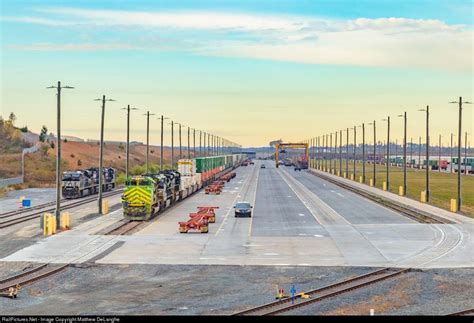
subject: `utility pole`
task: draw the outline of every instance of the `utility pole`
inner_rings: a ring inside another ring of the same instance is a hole
[[[373,185],[376,186],[376,122],[374,119],[373,123],[369,123],[369,125],[373,125],[374,138],[373,155]]]
[[[187,129],[188,127],[187,136],[187,145],[188,159],[190,159],[190,128],[188,125]]]
[[[196,152],[195,139],[196,139],[195,136],[195,130],[193,127],[193,158],[197,157],[196,156]]]
[[[426,184],[425,183],[426,189],[425,187],[426,197],[426,202],[429,202],[430,198],[429,183],[429,163],[430,165],[429,158],[429,148],[430,144],[429,133],[429,107],[427,104],[426,109],[420,109],[419,111],[427,112],[426,113],[426,174],[425,178]]]
[[[179,154],[181,160],[182,158],[182,140],[181,129],[182,125],[181,123],[177,123],[179,124]]]
[[[103,188],[103,156],[104,134],[104,130],[105,108],[105,102],[108,101],[116,101],[112,99],[106,99],[106,95],[103,95],[102,99],[95,99],[95,101],[102,101],[101,123],[100,145],[100,149],[99,170],[99,187],[98,208],[98,212],[99,214],[103,214],[102,210]]]
[[[455,103],[459,105],[458,131],[458,160],[457,193],[457,210],[460,211],[461,209],[462,204],[461,195],[461,149],[462,141],[461,143],[462,129],[462,104],[471,104],[473,103],[467,101],[463,102],[461,97],[459,97],[459,101],[458,102],[454,101],[449,103]]]
[[[126,152],[126,172],[125,176],[126,180],[128,179],[129,175],[129,153],[130,133],[130,111],[133,110],[139,110],[136,108],[130,108],[130,105],[128,105],[127,108],[122,108],[122,110],[127,110],[127,133]]]
[[[56,206],[55,210],[56,226],[57,230],[60,226],[60,211],[61,189],[61,89],[74,89],[74,87],[68,86],[61,86],[61,82],[59,80],[56,86],[51,86],[46,88],[48,89],[53,88],[57,90],[57,132],[56,155]]]
[[[363,183],[367,182],[366,181],[366,176],[365,163],[365,125],[366,124],[362,123],[363,140],[362,144],[363,160],[363,176],[362,174]]]
[[[328,135],[326,134],[327,135],[323,136],[324,155],[325,170],[327,170],[328,166],[328,154],[327,150],[328,140]]]
[[[403,181],[403,195],[406,196],[407,182],[407,112],[404,112],[404,114],[398,116],[404,118],[404,129],[403,148],[403,164],[404,162],[403,169],[404,174]]]
[[[174,169],[174,121],[171,121],[171,169]]]
[[[332,172],[332,161],[333,157],[332,150],[332,133],[330,133],[330,151],[329,153],[330,157],[329,155],[330,159],[330,172]]]
[[[207,138],[205,131],[204,133],[203,140],[204,156],[207,156],[208,155],[207,151],[206,142],[206,136]]]
[[[358,126],[354,125],[354,141],[353,158],[353,172],[354,180],[358,180],[356,178],[356,149],[357,145],[356,138],[356,131],[357,127]]]
[[[199,130],[200,135],[199,136],[199,157],[202,157],[202,132],[203,131]]]
[[[340,177],[342,174],[342,130],[340,130],[339,137],[339,171]]]
[[[390,117],[389,115],[387,119],[383,119],[383,121],[387,121],[387,148],[386,146],[387,152],[386,150],[387,155],[386,166],[386,187],[388,192],[389,190],[389,177],[390,159]]]
[[[346,131],[347,131],[346,136],[346,149],[345,153],[346,159],[346,177],[350,176],[349,175],[348,170],[349,152],[349,128],[347,128]]]
[[[412,168],[413,154],[413,139],[411,136],[410,141],[410,168]]]
[[[149,169],[149,117],[156,114],[150,114],[150,113],[148,110],[146,114],[143,114],[147,116],[147,125],[146,129],[147,133],[146,138],[146,173],[148,173]]]
[[[161,117],[161,135],[160,152],[160,171],[164,170],[163,169],[163,129],[163,123],[165,119],[170,119],[168,118],[164,118],[162,114]]]

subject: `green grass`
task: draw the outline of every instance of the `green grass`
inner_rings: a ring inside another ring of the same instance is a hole
[[[449,210],[450,208],[450,200],[457,197],[457,174],[434,171],[430,171],[430,204]],[[407,197],[420,201],[420,192],[425,190],[425,170],[407,168]],[[462,174],[461,186],[462,198],[462,213],[474,218],[474,176],[467,176]],[[399,186],[403,186],[403,168],[392,166],[389,168],[390,180],[390,184],[389,191],[398,194],[399,190]],[[383,181],[386,181],[386,165],[376,165],[376,187],[383,189]],[[370,179],[373,178],[373,164],[366,164],[366,183],[369,184]],[[362,163],[356,163],[356,181],[362,174]],[[353,171],[353,163],[349,160],[349,178]],[[346,168],[346,164],[343,159],[342,166],[342,173]],[[339,170],[339,164],[337,159],[336,164],[336,171]]]

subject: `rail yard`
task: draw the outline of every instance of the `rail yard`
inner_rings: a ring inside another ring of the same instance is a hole
[[[355,315],[383,321],[398,316],[437,316],[471,321],[474,316],[474,252],[473,43],[473,0],[438,1],[363,0],[313,1],[291,0],[226,1],[108,0],[0,0],[0,323],[116,323],[155,316],[197,316],[235,320],[269,316],[294,320],[352,319]]]
[[[49,237],[43,237],[39,225],[42,213],[50,211],[52,203],[1,213],[2,237],[0,249],[2,273],[0,291],[5,297],[0,300],[2,309],[19,314],[44,313],[58,311],[66,314],[105,313],[101,306],[114,308],[106,313],[116,313],[128,298],[114,297],[98,304],[96,309],[90,308],[86,299],[74,295],[74,306],[68,306],[62,301],[50,303],[51,298],[89,288],[90,284],[102,287],[90,293],[113,291],[130,284],[147,293],[162,293],[159,288],[171,288],[180,295],[182,306],[165,305],[152,308],[135,304],[145,314],[217,314],[242,315],[319,314],[368,314],[371,309],[380,314],[439,314],[470,313],[473,304],[470,298],[448,304],[442,300],[453,297],[451,290],[441,287],[447,284],[459,284],[451,273],[461,272],[472,276],[473,219],[458,215],[446,216],[447,212],[420,211],[416,201],[410,201],[412,205],[380,203],[349,181],[328,173],[312,169],[295,172],[292,167],[275,167],[275,161],[256,160],[250,164],[243,156],[224,157],[219,162],[187,160],[180,162],[181,172],[134,177],[124,186],[103,194],[111,206],[109,214],[101,215],[95,213],[97,198],[92,196],[63,201],[63,208],[71,214],[71,229],[59,232]],[[383,288],[404,285],[407,280],[424,289],[410,296],[409,302],[381,306],[395,296]],[[203,289],[202,280],[206,281],[209,291],[221,288],[226,291],[222,303],[217,303],[209,296],[201,296],[201,301],[210,305],[200,306],[191,300],[195,294],[188,289]],[[252,206],[252,217],[234,217],[234,205],[239,201],[248,201]],[[420,312],[420,307],[426,306],[423,292],[435,293],[441,293],[440,303]],[[466,281],[455,299],[472,293],[472,285]],[[125,279],[142,270],[143,281]],[[119,276],[104,285],[103,278],[111,276],[120,271]],[[297,288],[294,301],[289,295],[292,284]],[[232,298],[239,286],[229,286],[230,282],[246,288]],[[166,184],[177,176],[181,178],[166,190]],[[352,312],[346,308],[347,296],[354,305]],[[179,282],[173,276],[173,268],[181,272]],[[134,188],[140,188],[140,194],[125,194]],[[364,301],[367,296],[385,301]],[[430,292],[423,286],[428,279]],[[139,209],[138,213],[130,210],[134,205]],[[266,279],[257,280],[266,271]],[[251,281],[241,284],[238,279]],[[179,302],[171,297],[169,302]],[[117,312],[127,314],[127,309]]]

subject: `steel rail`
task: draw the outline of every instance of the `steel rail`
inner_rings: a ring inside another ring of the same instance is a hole
[[[21,217],[0,222],[0,228],[5,228],[21,223],[37,218],[46,212],[51,212],[55,210],[54,208],[46,208],[46,209],[39,211],[34,212]],[[63,206],[61,210],[65,210],[69,209],[96,201],[98,199],[95,197],[85,199],[76,201]],[[107,197],[114,196],[123,192],[121,190],[117,190],[103,196]]]
[[[18,286],[23,286],[52,275],[57,273],[67,268],[70,264],[60,265],[52,268],[48,268],[49,264],[44,265],[40,266],[26,272],[15,275],[3,280],[0,284],[0,292],[8,291],[10,288],[14,288]]]
[[[291,304],[292,299],[291,297],[272,302],[233,314],[234,315],[273,315],[292,310],[298,307],[307,305],[320,300],[369,285],[376,282],[390,278],[410,270],[410,268],[391,271],[391,268],[384,268],[371,272],[316,289],[303,293],[312,297],[308,299],[295,298],[295,304]]]

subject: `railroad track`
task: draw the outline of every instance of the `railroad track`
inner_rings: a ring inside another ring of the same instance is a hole
[[[43,213],[48,212],[53,212],[55,209],[55,207],[44,206],[38,210],[33,209],[29,209],[19,214],[26,213],[29,213],[22,216],[0,222],[0,228],[5,228],[21,223],[40,217]],[[76,200],[70,203],[61,206],[61,210],[66,210],[92,202],[97,201],[97,196],[92,196],[87,198]],[[103,195],[104,198],[114,196],[122,193],[121,189],[120,189],[107,193]],[[13,214],[9,215],[3,217],[12,217],[18,214]]]
[[[421,223],[438,224],[454,224],[454,222],[439,217],[435,217],[417,210],[414,210],[408,207],[402,206],[394,202],[389,201],[376,196],[367,192],[363,190],[360,190],[324,175],[311,172],[310,173],[327,181],[333,184],[343,188],[366,198],[386,207],[395,211],[413,220]]]
[[[20,289],[21,287],[32,283],[65,270],[69,266],[68,264],[58,265],[44,264],[29,270],[7,278],[0,281],[0,293],[4,293],[8,291],[12,288]]]
[[[449,314],[447,315],[450,316],[473,316],[474,314],[474,309],[467,309],[462,311]]]
[[[118,223],[122,223],[117,227],[116,227],[105,233],[105,235],[125,235],[144,223],[144,221],[135,221],[123,220]]]
[[[233,314],[234,316],[239,315],[249,315],[256,316],[275,315],[290,311],[316,302],[367,286],[380,281],[408,272],[411,268],[401,269],[384,268],[359,276],[345,280],[313,290],[303,293],[311,297],[306,299],[298,297],[294,299],[294,303],[292,303],[291,297],[279,300]]]
[[[34,206],[26,208],[18,209],[2,213],[0,213],[0,219],[6,218],[25,213],[40,209],[46,208],[48,207],[55,206],[56,202],[57,201],[53,201],[49,202]],[[62,203],[70,201],[77,201],[78,199],[67,199],[63,198],[59,201]],[[89,199],[93,198],[97,196],[97,194],[93,194],[95,195],[90,195],[79,199],[81,199],[82,200],[87,198]],[[121,189],[123,188],[118,188],[111,191],[110,192],[115,192],[123,190]],[[108,193],[108,192],[104,192],[104,196]]]

